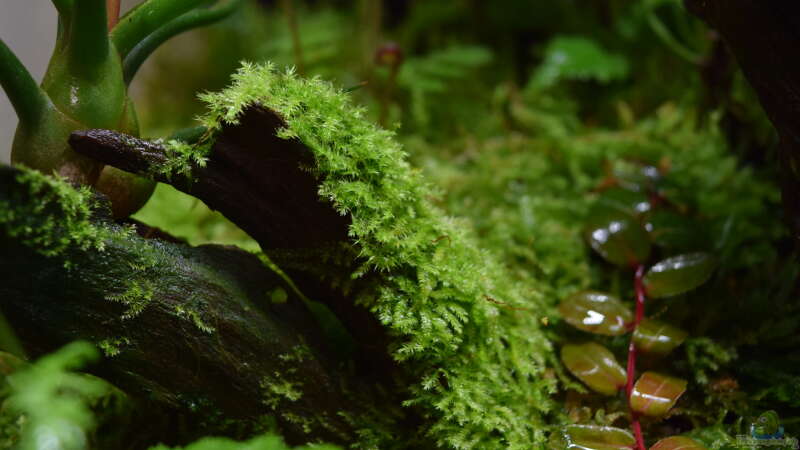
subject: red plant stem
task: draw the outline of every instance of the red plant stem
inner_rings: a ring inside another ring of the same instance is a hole
[[[630,339],[626,376],[626,396],[628,400],[631,417],[631,423],[636,441],[636,450],[645,450],[644,442],[638,413],[634,411],[630,407],[630,400],[633,390],[636,367],[636,349],[632,334]],[[644,316],[645,290],[643,282],[644,266],[640,264],[636,267],[634,282],[636,297],[636,304],[635,315],[633,327],[634,334]]]
[[[120,10],[120,6],[121,0],[106,0],[107,10],[107,27],[109,31],[116,25],[119,19]]]

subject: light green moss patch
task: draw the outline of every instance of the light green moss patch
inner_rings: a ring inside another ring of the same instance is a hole
[[[263,403],[273,410],[278,410],[281,403],[286,401],[293,402],[299,400],[302,396],[302,382],[298,381],[292,381],[286,378],[295,371],[291,370],[285,371],[276,371],[273,375],[264,377],[260,383],[260,386],[263,391],[264,395]]]
[[[103,352],[107,357],[112,357],[116,356],[121,353],[123,347],[131,344],[131,340],[126,337],[120,337],[118,338],[111,338],[100,341],[97,345]]]
[[[202,317],[202,313],[196,308],[189,304],[184,305],[175,305],[174,310],[176,315],[181,318],[189,321],[197,327],[201,331],[208,334],[213,334],[215,328],[204,321]]]
[[[94,201],[90,190],[86,187],[75,189],[63,179],[55,176],[47,176],[37,171],[18,166],[19,173],[15,177],[16,182],[27,187],[27,191],[12,189],[10,198],[0,199],[0,225],[5,235],[17,239],[40,254],[50,257],[64,254],[66,250],[74,246],[83,250],[90,249],[101,251],[105,248],[105,241],[115,232],[93,225],[90,221]]]
[[[157,172],[170,177],[175,174],[182,175],[190,175],[190,167],[196,165],[201,167],[205,166],[207,159],[207,155],[210,149],[209,145],[191,145],[178,140],[173,139],[162,144],[166,151],[167,160],[167,164],[155,168]]]
[[[393,335],[392,355],[418,376],[419,383],[409,387],[411,393],[406,404],[423,408],[431,417],[431,427],[422,430],[440,444],[458,448],[527,448],[544,438],[542,415],[550,411],[554,381],[543,376],[545,366],[552,356],[550,345],[538,328],[539,318],[534,312],[523,314],[500,307],[497,302],[536,311],[542,303],[541,294],[530,285],[520,285],[511,279],[493,255],[477,247],[472,231],[446,216],[430,202],[437,194],[406,161],[406,156],[391,132],[375,127],[342,91],[319,79],[303,80],[290,72],[279,72],[272,66],[244,65],[226,91],[201,96],[211,110],[201,120],[212,133],[194,148],[198,150],[208,149],[215,133],[238,120],[239,115],[248,105],[259,104],[280,115],[288,125],[277,134],[284,139],[298,139],[313,151],[317,164],[310,170],[322,180],[318,193],[342,214],[349,214],[353,221],[349,231],[361,264],[351,274],[356,279],[367,273],[380,274],[376,295],[353,299],[369,308]],[[176,160],[175,173],[188,170]]]

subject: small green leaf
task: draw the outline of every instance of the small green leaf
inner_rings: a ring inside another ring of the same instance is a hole
[[[633,339],[637,349],[645,353],[665,355],[683,343],[688,335],[685,331],[662,322],[650,319],[643,319],[634,332]]]
[[[629,309],[617,298],[609,294],[595,291],[580,291],[566,298],[559,306],[559,311],[567,323],[579,329],[593,333],[611,336],[623,335],[628,331],[626,325],[634,319]]]
[[[560,430],[552,433],[549,442],[549,448],[553,450],[619,450],[623,449],[628,450],[635,445],[635,439],[631,433],[626,430],[607,426],[589,425],[568,425]]]
[[[648,296],[656,298],[669,297],[689,291],[701,285],[709,279],[716,266],[715,260],[708,253],[698,252],[675,256],[661,261],[651,267],[644,278],[644,283]]]
[[[584,235],[590,246],[605,259],[613,264],[628,267],[632,267],[642,263],[649,257],[651,246],[648,234],[639,222],[633,217],[625,213],[613,211],[601,211],[594,209],[590,214],[589,223],[585,230]]]
[[[706,447],[701,444],[697,441],[688,437],[682,436],[672,436],[658,441],[657,443],[650,447],[650,450],[707,450]]]
[[[685,392],[687,384],[686,380],[668,376],[654,372],[647,371],[637,381],[634,386],[630,399],[630,405],[633,410],[642,414],[649,416],[657,417],[665,415],[681,395]]]
[[[626,372],[617,362],[613,354],[606,348],[596,343],[591,342],[580,345],[567,344],[562,348],[561,357],[563,363],[571,373],[593,390],[605,395],[615,395],[626,383]]]

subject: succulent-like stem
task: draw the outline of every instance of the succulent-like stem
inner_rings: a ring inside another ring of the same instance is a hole
[[[109,42],[107,30],[106,0],[81,0],[74,3],[69,33],[67,37],[68,41],[66,47],[69,52],[69,62],[72,73],[83,75],[93,75],[109,56]]]
[[[167,40],[185,31],[211,24],[223,19],[233,13],[242,2],[242,0],[222,0],[214,7],[206,9],[198,9],[190,11],[170,21],[154,31],[129,51],[124,59],[123,66],[124,77],[126,84],[130,83],[142,64],[151,53]]]
[[[53,4],[61,16],[71,15],[70,14],[74,6],[74,0],[52,0]]]
[[[121,57],[125,58],[137,45],[158,29],[174,19],[204,3],[202,0],[148,0],[132,10],[121,19],[111,32],[111,38]]]
[[[0,38],[0,83],[14,108],[21,123],[32,124],[38,121],[49,103],[48,98],[24,66]]]

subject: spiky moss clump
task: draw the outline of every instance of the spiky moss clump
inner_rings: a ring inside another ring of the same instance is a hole
[[[35,170],[19,167],[19,171],[14,178],[14,182],[27,186],[27,190],[19,190],[8,187],[0,198],[0,226],[6,236],[18,239],[25,245],[45,256],[57,256],[74,246],[83,250],[91,249],[102,251],[111,231],[93,226],[90,222],[95,201],[88,187],[74,188],[63,179],[53,176],[47,176]],[[14,170],[8,167],[0,168],[4,172]]]
[[[296,77],[292,71],[279,72],[272,65],[244,65],[233,78],[233,85],[222,92],[202,95],[211,110],[201,120],[213,133],[236,123],[240,114],[248,105],[259,104],[281,115],[287,126],[277,132],[280,138],[300,140],[315,154],[315,166],[309,169],[321,180],[319,194],[341,213],[353,218],[349,233],[362,262],[352,275],[356,279],[371,271],[381,276],[375,297],[354,299],[369,307],[394,337],[393,356],[420,380],[409,388],[410,397],[405,404],[420,407],[431,422],[421,431],[440,445],[456,448],[529,448],[544,438],[542,416],[550,410],[553,381],[544,376],[545,367],[553,352],[538,327],[536,314],[506,310],[500,303],[536,310],[542,302],[536,289],[513,283],[492,255],[478,248],[470,231],[446,216],[430,202],[435,193],[407,163],[405,154],[390,132],[378,128],[365,119],[364,111],[352,105],[346,94],[320,79],[307,80]],[[198,148],[207,147],[208,140],[199,142]]]

